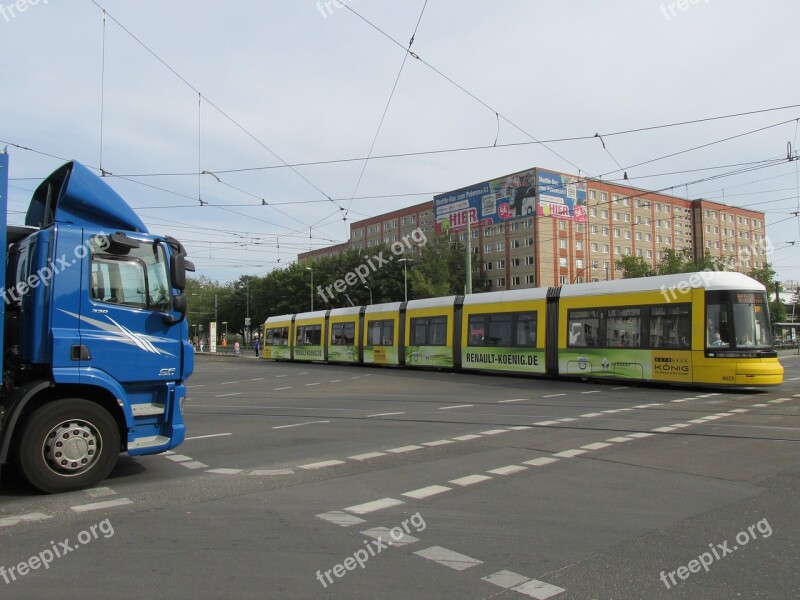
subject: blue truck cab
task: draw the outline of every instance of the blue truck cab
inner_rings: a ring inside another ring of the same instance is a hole
[[[11,461],[32,485],[47,494],[93,486],[110,473],[122,451],[132,456],[159,453],[179,445],[186,436],[182,413],[186,395],[186,382],[194,368],[194,351],[188,340],[185,297],[186,271],[194,270],[181,243],[170,237],[153,235],[127,203],[100,178],[75,161],[58,169],[37,188],[29,205],[24,226],[1,226],[0,241],[6,248],[0,337],[3,341],[0,399],[0,465]],[[0,210],[7,215],[8,154],[0,154]]]

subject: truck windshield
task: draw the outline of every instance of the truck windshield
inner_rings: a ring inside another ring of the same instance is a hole
[[[116,255],[103,252],[93,253],[91,272],[91,299],[98,302],[117,304],[138,308],[156,310],[166,310],[169,306],[169,289],[165,254],[162,246],[142,242],[139,248],[131,249],[126,255]]]

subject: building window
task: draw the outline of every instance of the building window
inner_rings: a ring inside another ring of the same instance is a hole
[[[567,267],[568,265],[567,258],[565,257],[560,257],[559,260],[559,266],[562,267]]]
[[[592,243],[591,246],[591,251],[596,253],[597,252],[598,252],[599,247],[597,243]]]
[[[605,254],[609,254],[610,247],[608,244],[604,244],[603,247],[603,253]]]
[[[559,220],[558,223],[558,230],[561,231],[566,231],[567,229],[567,221],[565,220]]]
[[[576,250],[581,251],[584,249],[584,245],[583,241],[579,240],[576,240]]]
[[[512,285],[520,285],[521,281],[520,277],[519,276],[515,276],[513,277],[512,278]]]
[[[609,228],[607,227],[603,227],[602,230],[602,235],[606,237],[610,236],[609,235]]]
[[[608,211],[606,210],[602,210],[601,213],[601,219],[606,220],[608,219]]]
[[[498,260],[496,264],[497,269],[505,269],[505,260]]]
[[[567,239],[565,238],[563,238],[559,240],[559,248],[562,249],[567,249]]]
[[[526,262],[525,264],[530,266],[535,264],[534,261],[534,257],[532,256],[526,256]]]
[[[621,230],[619,228],[615,228],[614,231],[614,237],[616,238],[620,238],[620,234]]]
[[[501,277],[503,278],[498,278],[497,283],[497,287],[501,288],[505,288],[506,286],[506,281],[505,277]]]

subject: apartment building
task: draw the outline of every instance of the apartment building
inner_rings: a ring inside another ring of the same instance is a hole
[[[625,256],[638,255],[654,266],[661,258],[664,249],[690,249],[696,257],[707,251],[716,257],[735,258],[734,268],[745,271],[762,266],[769,250],[764,213],[704,200],[691,200],[619,184],[534,168],[438,195],[431,201],[352,223],[349,242],[336,247],[338,253],[348,248],[364,250],[379,244],[391,244],[420,226],[426,236],[446,235],[465,244],[469,234],[472,238],[473,270],[484,274],[494,289],[514,289],[616,279],[622,275],[614,267],[615,261]],[[320,259],[328,248],[298,255],[300,262]]]

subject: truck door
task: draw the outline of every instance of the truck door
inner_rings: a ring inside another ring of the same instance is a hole
[[[164,317],[171,308],[171,289],[168,275],[167,248],[164,243],[136,240],[123,236],[122,243],[86,244],[91,250],[89,268],[83,271],[89,277],[81,310],[81,340],[90,357],[81,364],[104,371],[126,387],[132,401],[136,402],[136,387],[140,385],[142,394],[152,396],[152,381],[173,381],[180,376],[181,354],[181,326],[168,323]]]

